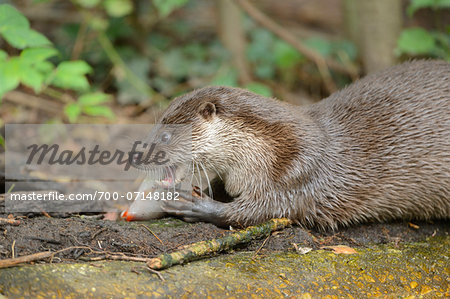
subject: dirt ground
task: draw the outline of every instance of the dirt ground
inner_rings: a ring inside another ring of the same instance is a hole
[[[29,217],[24,216],[15,218],[20,220],[20,224],[16,225],[0,223],[0,259],[11,258],[13,249],[16,257],[49,250],[54,251],[66,249],[54,257],[52,262],[64,262],[87,261],[113,253],[134,257],[152,257],[179,249],[188,244],[203,240],[221,237],[232,232],[218,228],[211,224],[203,223],[190,224],[176,219],[170,218],[149,222],[137,222],[111,221],[99,219],[103,215],[79,216],[72,216],[65,218],[52,217],[40,215]],[[450,228],[448,221],[435,221],[433,222],[400,222],[385,224],[367,224],[345,228],[332,232],[320,232],[312,230],[306,230],[296,226],[291,227],[273,234],[266,240],[256,240],[237,249],[254,251],[259,250],[259,254],[270,251],[291,251],[295,249],[292,243],[316,249],[326,245],[347,245],[353,247],[364,247],[372,243],[391,243],[398,244],[423,240],[431,236],[449,236]],[[0,218],[5,218],[9,215],[0,213]]]

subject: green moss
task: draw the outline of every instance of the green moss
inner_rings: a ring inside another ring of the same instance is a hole
[[[292,252],[280,252],[254,256],[254,252],[235,253],[171,268],[162,272],[165,282],[143,268],[144,264],[121,262],[103,262],[84,264],[52,264],[25,266],[0,270],[0,293],[13,297],[27,296],[36,297],[40,295],[47,297],[60,294],[73,297],[101,297],[124,296],[128,297],[145,296],[162,296],[170,294],[176,297],[186,296],[191,297],[219,297],[232,296],[239,297],[255,295],[259,297],[281,297],[290,296],[312,298],[325,296],[354,298],[389,295],[394,297],[415,296],[430,298],[449,295],[450,291],[447,279],[450,275],[449,262],[450,237],[433,237],[424,242],[400,245],[396,248],[393,244],[383,245],[373,245],[363,249],[357,249],[358,253],[350,255],[339,255],[323,250],[313,251],[303,256]]]

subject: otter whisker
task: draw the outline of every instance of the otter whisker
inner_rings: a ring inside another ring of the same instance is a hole
[[[195,163],[198,175],[199,175],[200,183],[199,182],[200,186],[201,195],[203,195],[203,192],[202,179],[200,171],[198,164],[199,163]]]
[[[194,177],[194,168],[195,170],[194,165],[194,160],[192,160],[192,162],[189,167],[193,166],[192,167],[191,176],[189,184],[189,186],[192,186],[193,181]]]
[[[211,167],[221,180],[223,181],[223,179],[220,174],[217,170],[216,167],[215,168],[212,164],[211,166],[213,167]]]
[[[213,198],[213,194],[211,184],[209,178],[209,177],[205,168],[203,164],[204,163],[199,162],[198,165],[199,163],[206,177],[208,183],[208,187],[209,197]]]

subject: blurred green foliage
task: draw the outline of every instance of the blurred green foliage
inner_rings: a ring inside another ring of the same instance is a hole
[[[411,18],[417,10],[424,8],[431,8],[434,10],[449,8],[450,8],[450,1],[448,0],[411,0],[411,2],[407,9],[407,13]]]
[[[50,41],[43,35],[38,32],[31,29],[28,20],[20,13],[13,7],[9,5],[2,5],[0,8],[0,32],[2,36],[10,45],[19,49],[23,49],[27,47],[35,47],[49,45]]]
[[[255,77],[262,80],[277,80],[291,87],[299,83],[299,79],[298,72],[306,65],[312,64],[305,57],[294,48],[265,29],[252,26],[249,30],[250,42],[247,49],[247,60],[251,63]],[[302,41],[306,46],[317,52],[326,58],[331,58],[345,63],[355,61],[357,57],[357,50],[353,43],[343,40],[332,41],[319,37],[306,38]],[[339,81],[339,74],[335,74],[337,81]],[[343,85],[349,82],[342,80]],[[271,56],[266,54],[271,52]]]
[[[109,96],[103,93],[98,92],[94,93],[85,94],[80,97],[77,102],[69,104],[65,108],[65,112],[68,117],[70,122],[75,122],[78,118],[81,113],[92,116],[102,116],[113,119],[114,115],[111,110],[107,107],[102,105],[111,100]]]
[[[68,9],[77,9],[78,21],[51,28],[46,34],[52,39],[53,43],[42,34],[30,28],[29,21],[11,5],[0,5],[0,35],[14,50],[0,51],[0,96],[22,84],[32,89],[37,93],[42,93],[58,98],[65,92],[76,95],[79,99],[67,102],[63,112],[70,122],[76,122],[81,115],[113,117],[112,111],[105,105],[112,98],[95,90],[102,90],[115,95],[120,104],[166,104],[165,99],[205,85],[240,86],[238,72],[230,63],[231,57],[214,32],[199,33],[193,22],[179,16],[178,8],[199,12],[198,1],[192,0],[72,0],[63,4]],[[282,86],[291,90],[317,83],[322,84],[322,78],[315,65],[290,45],[268,31],[258,26],[249,18],[245,16],[243,24],[248,37],[246,53],[253,81],[241,87],[266,96],[273,96],[277,91],[273,87]],[[440,31],[430,31],[420,28],[410,28],[403,31],[398,41],[397,51],[398,55],[439,57],[449,60],[450,27]],[[301,40],[304,44],[325,57],[345,63],[356,62],[358,53],[355,46],[347,40],[332,40],[320,37],[312,37]],[[436,11],[450,7],[450,0],[412,0],[407,12],[411,16],[420,9],[431,8]],[[332,79],[339,87],[349,83],[350,77],[331,71]],[[35,0],[36,5],[45,2],[51,4],[56,0]],[[305,75],[313,82],[303,82]]]
[[[84,61],[62,61],[56,67],[49,59],[58,55],[58,51],[53,47],[51,42],[42,34],[30,28],[29,21],[13,6],[3,3],[0,7],[0,36],[6,40],[10,46],[21,50],[19,55],[10,56],[4,51],[0,49],[0,95],[0,100],[5,93],[14,89],[21,83],[33,89],[36,93],[47,92],[59,95],[57,91],[50,92],[49,85],[63,89],[69,89],[82,94],[79,100],[66,106],[65,113],[69,120],[74,123],[82,112],[89,115],[113,117],[113,113],[108,107],[99,105],[105,103],[108,96],[102,93],[89,93],[90,85],[86,77],[93,69]],[[79,113],[74,113],[74,107],[80,107]],[[87,105],[86,100],[87,98],[91,103]]]
[[[53,50],[38,63],[39,70],[46,68],[42,78],[35,82],[21,81],[25,85],[34,87],[35,92],[41,92],[43,88],[49,84],[59,88],[74,90],[81,94],[92,89],[102,89],[115,94],[119,103],[124,104],[151,102],[157,102],[165,98],[170,98],[191,89],[207,85],[218,85],[239,86],[237,69],[230,65],[230,55],[215,35],[204,38],[191,38],[193,33],[192,25],[182,19],[171,19],[168,27],[158,26],[175,10],[183,6],[196,5],[193,0],[159,0],[143,1],[121,0],[71,0],[83,18],[79,23],[65,24],[52,33],[56,44],[45,48]],[[245,18],[245,24],[249,39],[246,55],[251,67],[252,76],[256,81],[247,84],[243,87],[266,96],[272,96],[274,92],[269,81],[279,81],[290,87],[295,87],[300,80],[299,71],[305,65],[314,66],[295,49],[266,30],[255,25],[249,18]],[[343,41],[330,41],[320,38],[313,38],[303,41],[310,47],[325,56],[346,62],[356,60],[356,49],[351,43]],[[64,112],[72,123],[82,114],[112,116],[105,110],[88,108],[78,102],[67,104]],[[348,82],[340,79],[338,74],[334,74],[343,85]],[[46,74],[51,76],[51,82],[44,78]],[[75,56],[79,61],[69,62]],[[50,0],[39,0],[38,2],[53,2]],[[61,62],[55,67],[51,62]],[[88,66],[95,65],[95,72]],[[12,82],[11,86],[16,87],[18,83]]]
[[[79,24],[70,24],[63,26],[58,35],[60,41],[57,45],[64,59],[70,59],[77,40],[84,39],[83,50],[80,57],[95,66],[96,72],[90,75],[94,83],[104,81],[105,74],[109,73],[113,79],[112,84],[108,84],[105,88],[117,94],[117,101],[122,104],[141,103],[150,101],[157,102],[162,98],[170,98],[191,89],[211,84],[218,85],[239,86],[237,72],[230,64],[230,55],[220,42],[216,35],[205,38],[191,38],[195,33],[191,24],[181,19],[174,18],[167,22],[168,26],[157,26],[163,23],[171,12],[183,6],[196,6],[195,1],[181,0],[160,1],[162,0],[140,1],[73,0],[80,10],[85,19]],[[266,95],[272,95],[273,91],[267,81],[280,80],[293,88],[299,81],[298,71],[304,65],[311,64],[295,49],[266,30],[256,26],[250,19],[246,18],[246,29],[249,35],[247,58],[250,63],[253,76],[257,81],[241,87]],[[329,41],[318,38],[312,38],[305,41],[307,45],[328,57],[332,57],[345,62],[356,60],[356,49],[350,42],[340,41]],[[86,39],[93,32],[98,38]],[[339,80],[339,74],[334,74],[343,85],[349,81]],[[99,44],[103,51],[99,51]]]
[[[450,61],[450,26],[447,25],[447,28],[443,28],[439,31],[433,30],[428,31],[419,27],[410,28],[403,30],[399,38],[396,51],[398,55],[419,56],[430,56],[435,58],[439,58]],[[407,13],[411,18],[419,9],[430,8],[437,14],[441,9],[450,8],[450,0],[411,0],[411,2],[407,9]]]

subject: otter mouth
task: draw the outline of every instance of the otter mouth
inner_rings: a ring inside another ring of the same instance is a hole
[[[166,166],[162,168],[161,179],[159,179],[155,180],[155,183],[161,187],[165,187],[166,188],[170,187],[174,187],[179,184],[184,180],[185,176],[185,169],[186,168],[181,165],[169,165],[171,166]]]

